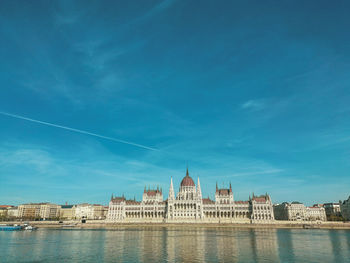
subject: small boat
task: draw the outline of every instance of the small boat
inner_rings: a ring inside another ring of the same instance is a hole
[[[0,231],[14,231],[21,230],[22,228],[22,226],[15,226],[5,225],[1,225],[0,227]]]
[[[37,228],[37,227],[29,225],[28,225],[24,227],[24,230],[36,230]]]

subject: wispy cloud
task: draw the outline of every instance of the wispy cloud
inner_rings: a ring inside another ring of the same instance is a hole
[[[262,99],[258,99],[256,100],[249,100],[245,102],[241,105],[241,108],[246,110],[257,111],[264,109],[266,106],[266,102]]]
[[[281,169],[269,169],[265,170],[255,171],[248,172],[234,173],[229,176],[234,177],[251,176],[260,175],[265,175],[269,174],[269,175],[273,174],[277,174],[282,172],[285,170]]]
[[[113,192],[117,194],[126,193],[129,198],[135,195],[139,198],[145,185],[153,187],[158,185],[163,188],[166,193],[170,177],[177,175],[179,171],[169,168],[153,164],[146,161],[132,159],[114,155],[102,149],[97,152],[94,145],[90,150],[86,150],[87,144],[82,148],[77,148],[73,158],[67,158],[47,149],[43,149],[37,145],[10,144],[4,145],[0,145],[0,174],[2,174],[2,181],[7,183],[7,185],[20,187],[25,185],[31,192],[41,188],[46,190],[55,189],[56,192],[84,191],[88,189],[93,189],[105,203],[108,198],[107,194]],[[88,196],[84,194],[80,194],[75,198],[78,202],[89,201]],[[25,200],[25,194],[21,193],[17,195],[20,200]],[[58,202],[57,200],[47,200],[54,196],[48,195],[45,200],[53,202]],[[27,200],[41,201],[27,197]],[[73,192],[68,194],[74,196]]]
[[[22,148],[12,151],[0,151],[0,163],[2,167],[11,166],[11,167],[16,166],[25,165],[33,168],[39,173],[43,173],[47,172],[53,163],[52,159],[49,154],[45,151],[40,149]]]
[[[175,3],[175,0],[162,0],[162,1],[154,6],[145,13],[135,19],[128,24],[131,25],[132,25],[144,22],[149,19],[167,9],[173,4]]]

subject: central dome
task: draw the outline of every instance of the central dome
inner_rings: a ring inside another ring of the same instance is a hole
[[[191,186],[195,187],[195,184],[192,178],[189,175],[188,170],[187,168],[186,175],[182,180],[181,182],[181,186]]]

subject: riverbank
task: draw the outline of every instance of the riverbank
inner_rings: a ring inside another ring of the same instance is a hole
[[[58,229],[67,228],[75,229],[73,228],[96,229],[110,229],[144,227],[158,227],[195,228],[267,228],[280,228],[301,229],[305,228],[318,229],[350,229],[350,222],[305,222],[283,221],[275,221],[274,223],[262,224],[238,223],[168,223],[110,223],[103,220],[89,220],[85,223],[81,223],[81,221],[64,221],[62,224],[57,221],[25,221],[31,225],[40,228],[54,228]],[[24,221],[17,221],[13,222],[0,222],[6,224],[23,224]]]

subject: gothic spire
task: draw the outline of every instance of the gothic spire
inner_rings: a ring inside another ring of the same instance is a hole
[[[168,198],[169,202],[171,200],[175,200],[175,197],[172,178],[171,176],[171,181],[169,190],[169,194]]]
[[[200,182],[199,177],[198,176],[197,187],[197,195],[199,200],[202,200],[202,196]]]

